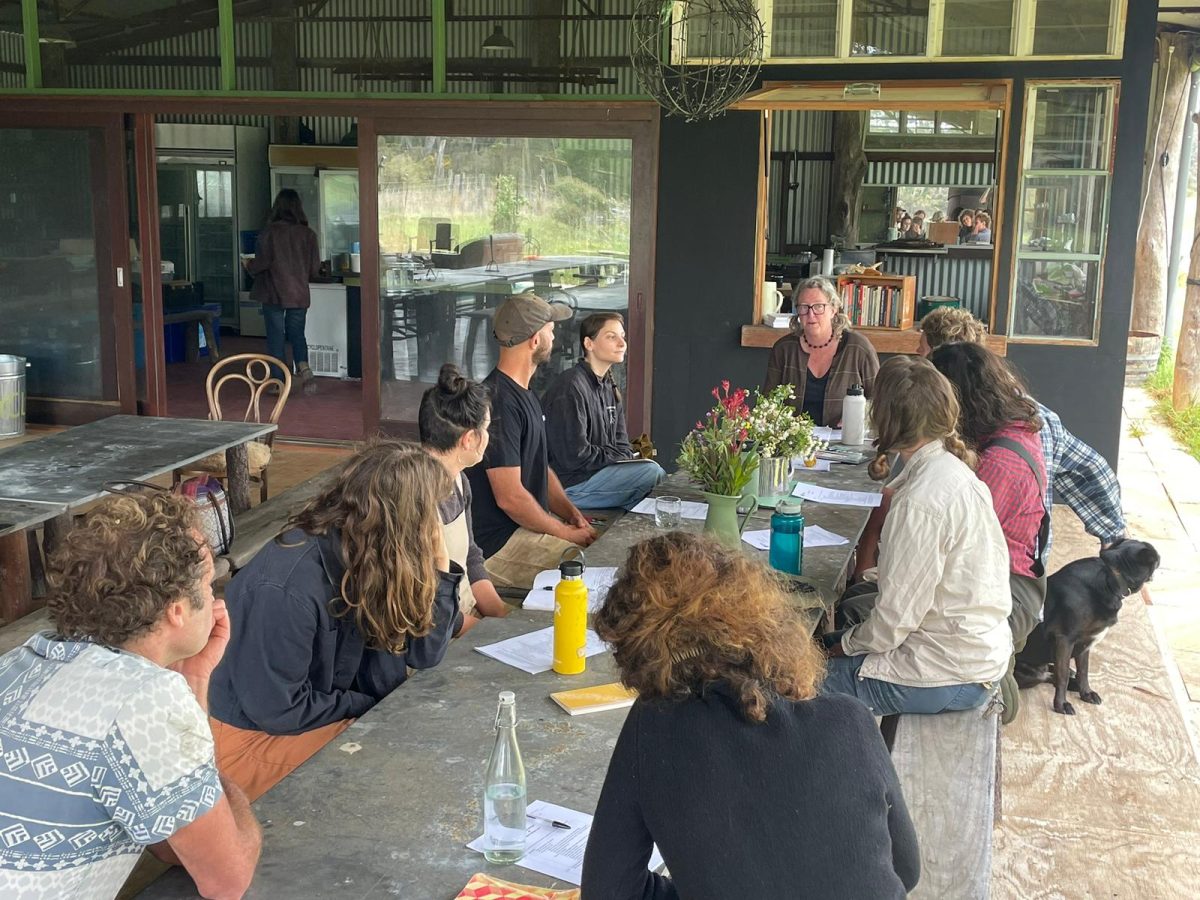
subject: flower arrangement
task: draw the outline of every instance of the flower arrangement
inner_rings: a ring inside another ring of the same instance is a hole
[[[808,456],[813,450],[813,420],[805,413],[797,414],[791,405],[796,392],[793,384],[782,384],[767,393],[756,391],[753,408],[749,416],[747,427],[748,437],[754,441],[759,456],[771,458],[792,458],[798,456]]]
[[[750,452],[748,429],[750,410],[747,401],[747,391],[741,388],[731,391],[729,380],[723,380],[719,389],[714,387],[711,392],[717,403],[683,440],[677,462],[680,468],[709,493],[728,496],[740,496],[755,474],[757,467],[757,457]]]

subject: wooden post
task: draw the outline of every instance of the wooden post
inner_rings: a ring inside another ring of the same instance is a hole
[[[249,480],[248,446],[244,443],[226,450],[226,458],[229,499],[232,511],[236,515],[245,511],[251,507]]]
[[[46,521],[43,525],[43,548],[47,559],[73,526],[74,522],[74,515],[68,512]]]
[[[829,234],[841,236],[847,246],[857,241],[863,179],[867,169],[867,162],[863,146],[863,141],[866,124],[866,111],[847,111],[833,113],[833,154],[834,158],[828,228]],[[827,235],[822,237],[821,244],[828,239]]]
[[[1152,372],[1165,328],[1166,275],[1169,266],[1170,240],[1174,212],[1173,195],[1178,173],[1179,158],[1186,115],[1190,72],[1190,37],[1161,32],[1158,37],[1158,86],[1153,101],[1150,131],[1157,137],[1146,151],[1152,155],[1145,162],[1147,174],[1135,256],[1134,287],[1130,331],[1155,336],[1150,338],[1139,336],[1129,338],[1129,356],[1144,358]],[[1150,372],[1132,373],[1143,376]]]
[[[35,529],[31,528],[26,530],[31,586],[33,597],[44,597],[47,589],[44,564],[40,547]]]
[[[32,612],[36,607],[33,600],[32,585],[27,537],[21,530],[0,537],[0,620],[8,624]]]
[[[1200,403],[1200,243],[1194,237],[1191,247],[1184,306],[1175,363],[1172,391],[1172,405],[1177,411]],[[1198,204],[1194,235],[1200,235],[1200,204]],[[1200,127],[1200,114],[1192,116],[1193,124]],[[1200,153],[1196,153],[1197,170],[1200,174]]]
[[[271,62],[272,89],[276,91],[300,91],[298,63],[298,11],[293,0],[270,0]],[[298,144],[300,140],[300,118],[296,116],[276,116],[271,119],[271,139],[274,144]]]

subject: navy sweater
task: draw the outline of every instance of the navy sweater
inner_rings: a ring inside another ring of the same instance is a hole
[[[775,700],[764,724],[746,722],[727,685],[714,684],[701,696],[677,702],[636,700],[617,741],[596,812],[584,860],[582,887],[583,900],[730,900],[734,898],[787,898],[791,900],[890,900],[904,897],[919,879],[919,847],[887,749],[867,708],[855,698],[832,694],[801,702]],[[659,847],[671,878],[651,873],[645,869],[654,843]]]
[[[226,595],[232,635],[223,659],[211,677],[209,692],[210,715],[221,721],[239,728],[280,735],[301,733],[362,714],[406,680],[408,668],[423,669],[438,665],[463,621],[457,605],[457,587],[462,574],[452,562],[453,574],[441,573],[434,603],[434,627],[427,636],[407,639],[405,650],[398,655],[368,648],[352,614],[335,616],[344,570],[338,532],[315,536],[293,529],[279,541],[271,541],[230,582]]]

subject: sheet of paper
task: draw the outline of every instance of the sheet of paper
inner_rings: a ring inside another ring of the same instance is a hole
[[[878,507],[883,499],[880,493],[864,492],[830,489],[802,482],[797,484],[793,490],[793,495],[812,502],[834,505],[842,505],[866,507]]]
[[[848,539],[815,525],[804,527],[804,544],[806,548],[844,545],[848,543]],[[769,550],[770,540],[770,529],[743,531],[743,541],[759,550]]]
[[[562,578],[558,569],[541,571],[535,578],[532,588],[524,600],[523,609],[531,610],[554,611],[554,590]],[[598,610],[614,580],[617,572],[617,567],[591,567],[584,570],[583,580],[588,592],[588,611],[594,613]]]
[[[527,809],[526,851],[516,865],[577,885],[581,884],[583,859],[593,819],[591,815],[540,800],[529,802]],[[647,865],[650,870],[659,870],[664,862],[656,846]],[[485,837],[481,836],[467,844],[468,849],[483,853]],[[570,825],[568,829],[558,828],[551,824],[555,821]]]
[[[704,520],[707,514],[708,504],[703,502],[681,500],[681,509],[680,514],[682,518]],[[630,512],[648,515],[655,515],[655,498],[647,497],[637,504]]]
[[[514,637],[494,644],[476,647],[478,652],[531,674],[537,674],[548,671],[552,668],[553,658],[553,625],[543,629]],[[609,647],[589,628],[586,633],[585,656],[593,656],[606,651]]]
[[[831,471],[831,461],[818,459],[812,467],[806,466],[802,458],[798,457],[793,460],[793,469],[797,472],[802,472],[806,473],[815,472],[827,472]]]
[[[813,428],[813,437],[818,440],[829,442],[841,441],[842,437],[842,429],[823,426],[817,426]]]

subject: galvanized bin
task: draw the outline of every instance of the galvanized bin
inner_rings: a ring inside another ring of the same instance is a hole
[[[23,357],[0,353],[0,439],[19,436],[25,433],[26,377],[27,360]]]

